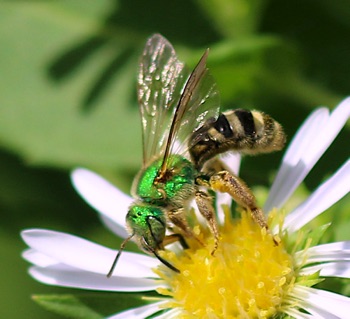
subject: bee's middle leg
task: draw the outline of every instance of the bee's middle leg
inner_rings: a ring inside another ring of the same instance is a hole
[[[211,197],[207,193],[198,190],[195,195],[195,198],[197,206],[201,214],[206,220],[209,226],[210,230],[214,236],[215,240],[214,248],[211,254],[214,255],[214,254],[218,247],[219,235],[218,227],[217,222],[215,216],[215,211],[213,205],[213,201]]]
[[[212,175],[209,180],[209,187],[215,191],[227,193],[235,200],[237,204],[246,209],[250,210],[253,219],[259,226],[263,228],[268,229],[267,221],[263,212],[257,205],[255,197],[243,180],[227,171],[222,171]]]

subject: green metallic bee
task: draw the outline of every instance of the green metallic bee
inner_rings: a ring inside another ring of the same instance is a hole
[[[186,248],[184,237],[195,237],[187,222],[186,211],[191,200],[195,199],[199,212],[204,216],[215,239],[214,253],[218,246],[219,235],[212,198],[203,188],[229,193],[239,205],[251,211],[254,220],[262,227],[267,228],[264,214],[257,206],[254,196],[244,182],[225,168],[216,155],[232,150],[238,152],[251,154],[279,150],[284,144],[284,135],[281,126],[266,114],[257,111],[235,110],[219,114],[219,95],[215,81],[208,71],[206,64],[208,49],[203,55],[192,73],[188,72],[183,63],[179,61],[172,45],[162,35],[156,34],[148,39],[141,57],[138,80],[138,98],[142,120],[143,156],[143,166],[134,181],[132,192],[135,201],[131,206],[126,216],[126,223],[130,236],[124,240],[107,277],[111,276],[122,251],[129,240],[133,238],[141,249],[147,253],[155,255],[160,261],[174,271],[180,271],[157,253],[168,244],[178,241]],[[166,235],[166,231],[174,226],[182,232]]]

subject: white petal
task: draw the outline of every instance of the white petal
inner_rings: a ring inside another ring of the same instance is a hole
[[[124,238],[128,236],[124,228],[125,222],[125,217],[129,207],[133,200],[131,197],[126,195],[100,176],[86,169],[78,168],[72,172],[71,177],[73,185],[77,191],[86,201],[88,203],[99,212],[103,214],[120,225],[120,231],[123,235]]]
[[[135,308],[129,309],[120,313],[106,318],[107,319],[143,319],[159,311],[160,309],[159,307],[167,301],[163,301],[159,302],[146,305]]]
[[[280,208],[300,183],[305,169],[305,165],[302,161],[302,157],[309,145],[315,138],[322,126],[324,126],[329,117],[329,111],[325,108],[320,108],[311,113],[300,128],[298,130],[291,142],[283,158],[281,166],[271,188],[269,196],[265,204],[264,210],[269,211],[275,207]]]
[[[22,253],[22,257],[29,262],[33,264],[41,267],[45,267],[57,264],[58,262],[57,260],[50,257],[44,254],[43,254],[36,250],[32,249],[27,249]]]
[[[101,221],[104,225],[107,228],[113,233],[117,235],[118,237],[123,238],[125,239],[127,236],[126,228],[125,227],[121,227],[118,223],[106,216],[102,214],[100,214],[99,217]]]
[[[305,309],[311,312],[311,308],[320,310],[319,313],[324,312],[322,313],[328,312],[326,313],[332,314],[325,318],[331,318],[331,315],[344,319],[350,319],[350,311],[349,313],[350,305],[350,298],[341,295],[326,291],[308,287],[294,287],[295,295],[300,295],[300,298],[305,302],[312,306]]]
[[[22,238],[30,247],[60,262],[82,270],[89,271],[105,275],[109,270],[116,255],[116,251],[75,236],[54,231],[46,230],[34,229],[22,232]],[[149,256],[124,251],[121,256],[115,271],[119,276],[132,277],[156,277],[151,269],[157,266],[159,263],[156,259]]]
[[[238,176],[241,160],[241,155],[238,153],[228,153],[221,157],[220,159],[228,169],[231,172]],[[229,194],[217,192],[216,195],[216,207],[218,214],[218,219],[221,224],[224,222],[224,215],[222,209],[222,205],[226,205],[230,208],[232,203],[232,198]]]
[[[289,166],[293,166],[297,164],[303,157],[304,152],[308,149],[313,139],[318,135],[321,128],[325,126],[330,116],[328,108],[322,107],[313,111],[307,118],[302,125],[297,131],[290,144],[283,158],[283,164],[287,162]]]
[[[308,254],[312,255],[324,252],[341,251],[350,251],[350,241],[343,241],[341,242],[337,242],[324,244],[311,247],[307,249]]]
[[[298,310],[294,308],[289,308],[284,311],[284,312],[293,318],[298,319],[313,319],[313,318],[317,319],[318,318],[312,315],[308,314],[307,314]]]
[[[221,161],[226,165],[230,172],[231,172],[238,176],[241,162],[241,156],[239,153],[235,153],[231,152],[233,153],[228,153],[221,157],[220,158]]]
[[[126,292],[147,291],[154,290],[159,287],[164,287],[164,283],[159,280],[144,278],[135,278],[119,277],[115,276],[107,279],[106,275],[99,274],[83,271],[67,266],[60,265],[58,266],[52,266],[44,268],[35,266],[30,268],[29,271],[30,275],[40,282],[50,285],[83,289],[106,291],[122,291]]]
[[[313,318],[322,319],[342,319],[342,317],[340,317],[331,313],[324,309],[320,309],[320,308],[311,304],[308,304],[307,306],[307,310],[315,317]]]
[[[151,318],[155,319],[166,319],[181,318],[181,311],[179,309],[175,308],[176,309],[172,309],[166,312],[161,314]]]
[[[313,274],[319,271],[320,271],[320,276],[325,277],[333,277],[346,278],[350,278],[350,261],[337,261],[339,262],[334,262],[324,263],[312,266],[308,266],[301,269],[300,274],[304,275],[308,275]]]
[[[332,177],[318,187],[308,199],[287,216],[284,225],[284,229],[287,229],[292,232],[297,230],[334,204],[344,196],[350,192],[350,160],[348,160]]]
[[[340,251],[338,252],[333,252],[320,254],[312,256],[313,257],[308,256],[306,262],[307,264],[331,261],[343,261],[350,260],[350,252],[344,252]]]
[[[221,224],[223,224],[225,219],[225,216],[223,212],[222,205],[227,205],[225,206],[231,207],[232,201],[232,197],[229,195],[230,194],[217,192],[216,195],[216,207],[218,214],[218,222]]]
[[[333,141],[345,124],[350,115],[350,98],[347,98],[335,108],[331,115],[328,117],[328,110],[324,108],[319,109],[312,113],[298,131],[287,151],[283,159],[281,167],[272,186],[269,197],[264,207],[265,211],[269,211],[274,207],[280,208],[300,184],[318,160]]]
[[[339,261],[350,260],[350,241],[345,241],[343,242],[331,243],[312,247],[305,250],[300,251],[295,254],[296,259],[305,264],[305,254],[306,256],[306,263],[309,264],[317,262],[334,261]]]

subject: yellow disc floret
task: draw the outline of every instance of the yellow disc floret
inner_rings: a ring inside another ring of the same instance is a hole
[[[179,318],[269,318],[279,313],[285,299],[294,283],[294,274],[291,256],[286,251],[282,242],[277,243],[273,236],[252,221],[249,214],[243,213],[241,219],[233,220],[226,213],[226,221],[220,228],[220,240],[218,248],[212,256],[214,242],[211,235],[204,230],[199,233],[203,238],[204,246],[193,245],[178,255],[168,251],[164,253],[165,258],[170,261],[180,270],[179,274],[162,267],[157,270],[158,275],[166,281],[169,287],[168,289],[158,289],[158,293],[172,297],[166,307],[179,309]]]

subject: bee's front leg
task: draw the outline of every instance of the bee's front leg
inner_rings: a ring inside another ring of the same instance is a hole
[[[185,237],[190,238],[194,238],[199,244],[203,246],[204,245],[200,239],[194,234],[187,221],[185,217],[185,212],[184,208],[175,208],[168,211],[167,215],[169,220],[172,224],[180,229],[183,233]],[[181,245],[185,248],[189,248],[188,247],[187,243],[184,244],[184,243],[180,241]]]
[[[169,210],[167,214],[167,215],[169,219],[172,224],[180,229],[186,237],[195,237],[195,236],[192,230],[189,226],[187,221],[185,217],[185,212],[184,208],[174,208],[170,210]]]
[[[212,190],[227,193],[236,201],[236,203],[246,209],[250,210],[253,219],[259,226],[263,228],[268,229],[268,227],[265,216],[263,212],[257,205],[255,197],[243,180],[233,174],[226,171],[222,171],[212,175],[209,180],[209,186]]]
[[[183,235],[177,233],[173,233],[175,234],[166,235],[163,241],[163,245],[166,246],[175,242],[179,242],[184,249],[188,249],[189,247]]]

